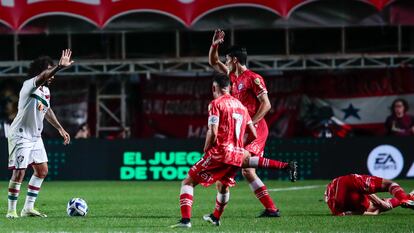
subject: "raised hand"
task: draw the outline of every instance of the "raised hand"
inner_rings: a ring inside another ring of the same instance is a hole
[[[213,39],[212,41],[212,45],[218,45],[224,42],[225,32],[220,29],[216,29],[214,33]]]
[[[66,67],[67,67],[73,64],[74,62],[75,61],[71,60],[71,56],[72,52],[70,49],[66,49],[62,51],[62,55],[59,62],[59,66]]]

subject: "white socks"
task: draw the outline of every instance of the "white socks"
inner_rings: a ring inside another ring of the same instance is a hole
[[[32,209],[34,208],[34,204],[38,195],[41,186],[44,179],[39,178],[33,175],[32,176],[29,182],[27,195],[24,207],[24,209]]]

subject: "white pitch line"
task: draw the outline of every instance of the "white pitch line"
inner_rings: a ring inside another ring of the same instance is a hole
[[[303,190],[308,189],[314,189],[318,188],[325,187],[325,185],[312,185],[308,186],[297,186],[285,188],[281,188],[269,189],[268,191],[276,192],[285,191]]]

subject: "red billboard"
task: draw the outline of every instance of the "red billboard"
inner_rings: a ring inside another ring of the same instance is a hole
[[[248,7],[264,9],[274,13],[284,18],[288,18],[294,10],[306,4],[318,1],[319,0],[219,0],[126,0],[0,0],[0,21],[14,30],[19,30],[30,21],[44,16],[53,15],[64,15],[82,19],[91,23],[100,28],[104,28],[108,23],[120,16],[136,12],[153,12],[169,16],[180,22],[187,27],[191,27],[195,23],[204,16],[214,11],[227,8],[244,6]],[[371,5],[377,9],[380,10],[395,0],[351,0],[356,1],[364,2]]]

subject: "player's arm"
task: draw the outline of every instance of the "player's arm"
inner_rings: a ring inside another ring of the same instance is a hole
[[[58,65],[55,66],[45,70],[36,77],[35,83],[36,87],[38,87],[42,85],[51,78],[59,71],[73,64],[73,62],[75,61],[71,60],[71,56],[72,52],[70,49],[67,49],[62,51],[62,55],[59,61]]]
[[[260,103],[260,105],[256,113],[252,118],[253,124],[255,124],[265,117],[265,115],[270,111],[271,107],[270,101],[267,94],[265,93],[258,97],[258,99]]]
[[[252,137],[247,137],[247,141],[246,139],[245,144],[246,145],[250,144],[253,140],[257,138],[257,133],[256,129],[253,124],[251,120],[247,125],[247,134],[252,135]]]
[[[208,130],[206,136],[205,144],[204,148],[204,152],[206,152],[213,146],[216,141],[217,137],[219,122],[219,117],[220,113],[215,104],[211,103],[208,107],[209,116],[208,119]]]
[[[70,135],[67,133],[59,122],[56,116],[51,108],[49,108],[45,115],[46,120],[55,128],[59,131],[60,135],[63,137],[64,141],[64,145],[66,145],[70,143]]]
[[[376,195],[374,194],[372,194],[368,196],[372,204],[374,205],[373,208],[368,209],[371,210],[369,209],[377,210],[381,210],[383,212],[392,209],[392,205],[388,202],[380,198]],[[370,211],[368,212],[372,212],[374,211]]]
[[[218,49],[219,45],[223,43],[225,34],[222,30],[218,29],[216,29],[213,37],[212,44],[209,51],[209,63],[213,68],[215,70],[218,72],[228,74],[228,70],[225,64],[221,62],[219,58]]]
[[[363,215],[372,216],[378,215],[380,212],[378,209],[374,211],[367,211],[363,213]]]
[[[207,152],[214,144],[216,142],[218,129],[218,125],[210,125],[209,124],[204,148],[204,152]]]

